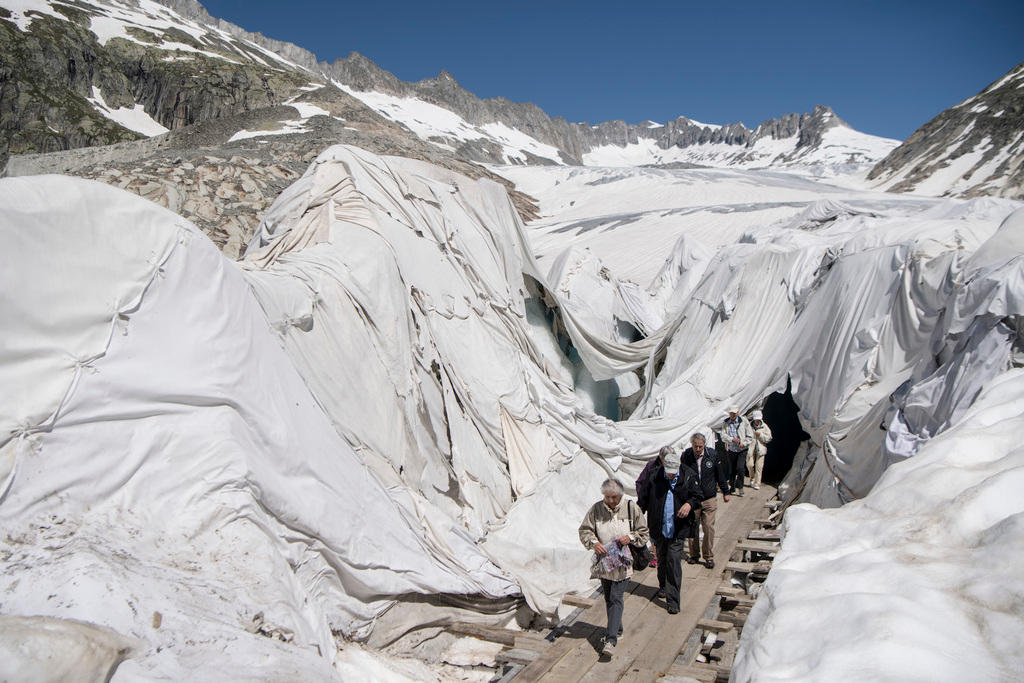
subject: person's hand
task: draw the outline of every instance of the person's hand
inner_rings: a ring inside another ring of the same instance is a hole
[[[604,545],[599,542],[594,545],[593,549],[597,555],[601,555],[606,554],[607,550]]]
[[[677,513],[677,517],[684,518],[690,514],[691,510],[691,505],[687,502],[682,505]]]
[[[737,437],[735,437],[732,439],[733,443],[740,443],[740,439]]]
[[[723,494],[723,498],[724,502],[728,503],[730,499],[730,495],[726,494]]]
[[[624,535],[616,540],[621,546],[625,546],[631,544],[631,540],[628,535]]]

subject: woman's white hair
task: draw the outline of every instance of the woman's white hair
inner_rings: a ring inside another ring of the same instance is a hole
[[[601,486],[601,491],[602,495],[613,494],[624,495],[624,486],[618,479],[610,478],[604,481]]]

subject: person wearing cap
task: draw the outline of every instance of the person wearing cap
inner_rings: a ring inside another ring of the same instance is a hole
[[[767,451],[766,446],[772,439],[771,430],[763,420],[763,414],[761,410],[755,410],[750,414],[753,437],[747,451],[746,465],[752,489],[758,490],[761,484],[764,459]]]
[[[670,454],[673,450],[671,446],[665,446],[660,449],[658,456],[647,463],[635,481],[635,486],[634,490],[639,493],[644,487],[649,478],[660,469],[663,469],[665,457]],[[647,512],[646,508],[638,501],[638,505],[640,505],[643,512]]]
[[[683,465],[695,471],[701,493],[701,504],[695,515],[694,535],[689,540],[688,564],[699,563],[702,549],[705,567],[711,568],[715,566],[713,551],[718,488],[722,491],[724,503],[730,501],[730,489],[719,454],[712,448],[705,448],[706,439],[703,433],[697,432],[690,437],[691,446],[682,453]],[[704,540],[699,544],[697,532],[698,524]]]
[[[748,421],[743,419],[739,414],[739,406],[731,405],[727,408],[728,416],[718,431],[719,437],[725,448],[724,458],[726,469],[726,476],[733,491],[739,496],[743,496],[744,474],[747,449],[753,439],[753,434]]]
[[[659,597],[664,596],[670,615],[679,613],[684,544],[692,533],[694,521],[694,511],[700,507],[700,492],[694,472],[681,464],[681,457],[674,449],[665,455],[663,467],[655,470],[638,493],[638,504],[646,510],[649,531],[655,547],[658,563]]]

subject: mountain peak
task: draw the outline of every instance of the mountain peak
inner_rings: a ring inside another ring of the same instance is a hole
[[[891,191],[962,197],[990,195],[1024,199],[1024,145],[1020,144],[1024,124],[1024,63],[1020,63],[976,95],[943,111],[912,133],[910,137],[873,168],[868,176],[868,180],[878,180],[879,186]]]

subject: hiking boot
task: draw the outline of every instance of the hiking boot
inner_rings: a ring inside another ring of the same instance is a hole
[[[604,658],[610,659],[613,655],[614,651],[615,643],[614,643],[606,639],[602,647],[601,656]]]
[[[667,610],[669,614],[678,614],[679,612],[679,607],[677,606],[669,606]]]
[[[715,563],[713,559],[707,559],[704,564],[707,568],[712,569],[715,567]]]
[[[755,490],[760,490],[760,486],[758,485],[754,485],[751,487]]]
[[[700,562],[700,561],[699,557],[693,556],[688,556],[685,561],[689,564],[696,564]]]

